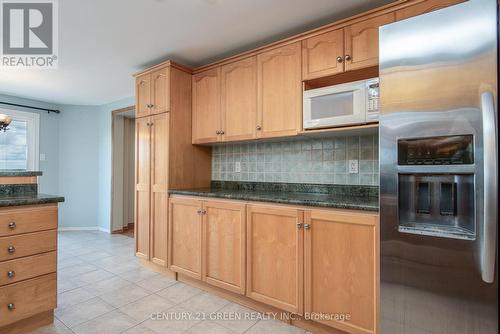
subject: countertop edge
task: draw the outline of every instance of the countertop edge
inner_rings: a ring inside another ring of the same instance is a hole
[[[0,177],[10,177],[29,176],[40,176],[42,175],[42,171],[25,171],[7,170],[5,171],[0,171]]]
[[[48,203],[60,203],[65,201],[65,198],[61,196],[56,196],[44,194],[38,194],[36,195],[29,196],[10,197],[0,198],[0,207],[20,206],[25,205],[50,204]]]

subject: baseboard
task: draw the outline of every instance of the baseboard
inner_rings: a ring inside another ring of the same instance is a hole
[[[99,230],[99,228],[98,226],[84,227],[67,227],[59,226],[58,229],[60,231],[86,231]]]
[[[101,227],[98,227],[98,229],[99,231],[109,233],[107,234],[111,233],[110,229],[106,229]]]

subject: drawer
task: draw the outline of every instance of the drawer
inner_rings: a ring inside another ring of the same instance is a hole
[[[0,327],[7,325],[26,318],[45,311],[48,311],[55,308],[57,303],[57,275],[53,273],[36,278],[0,287]]]
[[[22,258],[1,262],[0,263],[0,286],[40,276],[51,273],[55,273],[57,269],[57,253],[55,251],[47,253]]]
[[[57,207],[53,206],[46,206],[44,207],[31,207],[25,208],[21,207],[4,209],[0,210],[0,237],[25,233],[47,230],[57,229],[58,215]]]
[[[0,237],[0,261],[3,261],[53,251],[55,251],[57,247],[57,230],[38,232],[6,237]]]

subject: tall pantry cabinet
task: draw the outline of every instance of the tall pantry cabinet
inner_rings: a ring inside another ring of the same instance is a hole
[[[171,61],[136,75],[136,125],[135,148],[136,153],[135,166],[135,226],[136,254],[139,258],[150,261],[161,266],[167,266],[168,232],[167,226],[168,212],[168,188],[180,189],[187,188],[204,187],[209,185],[211,172],[211,147],[194,147],[191,143],[191,75],[189,70]]]

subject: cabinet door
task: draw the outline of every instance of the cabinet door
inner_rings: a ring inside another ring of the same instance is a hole
[[[427,0],[404,8],[396,11],[396,19],[397,21],[429,12],[440,9],[459,3],[464,2],[464,0]]]
[[[245,205],[240,203],[221,202],[211,201],[203,201],[203,280],[211,284],[239,294],[245,294],[246,232],[246,228]]]
[[[257,56],[258,81],[258,125],[261,129],[256,136],[264,138],[295,135],[301,130],[302,108],[301,54],[301,41],[262,53]]]
[[[390,13],[379,16],[348,26],[344,28],[345,38],[345,70],[351,70],[373,66],[378,66],[379,60],[378,56],[379,52],[378,32],[380,26],[390,23],[394,21],[394,13]]]
[[[144,118],[137,118],[136,123],[135,148],[136,152],[135,189],[135,231],[136,255],[141,258],[149,259],[150,233],[150,171],[151,167],[150,162],[150,117]]]
[[[169,125],[169,112],[151,117],[151,198],[151,261],[162,266],[167,266],[167,223],[168,219],[167,212],[168,166]]]
[[[350,333],[375,333],[377,328],[377,304],[378,246],[377,215],[343,211],[312,210],[305,212],[305,224],[309,224],[311,228],[305,229],[305,313],[350,315],[350,321],[318,320],[325,324]]]
[[[220,74],[220,67],[218,67],[193,75],[192,91],[193,105],[193,143],[208,143],[217,142],[220,138],[218,132],[222,129],[221,125]]]
[[[224,141],[243,140],[255,138],[256,134],[257,116],[257,80],[256,57],[251,57],[237,62],[222,66],[221,70],[222,126],[224,133],[222,137]]]
[[[151,79],[152,83],[151,92],[151,102],[152,106],[151,110],[151,114],[156,114],[165,112],[169,111],[170,107],[170,80],[169,76],[170,70],[169,68],[164,68],[158,70],[151,73]]]
[[[290,312],[301,314],[303,306],[303,231],[298,224],[302,221],[302,211],[281,207],[262,205],[248,205],[247,210],[247,296],[253,299]]]
[[[198,200],[175,198],[171,198],[169,208],[169,241],[170,252],[168,257],[170,269],[174,271],[197,279],[201,279],[201,272],[202,258],[201,254],[202,248],[202,218],[201,214],[202,202]]]
[[[314,36],[303,41],[302,44],[302,60],[303,80],[306,80],[340,73],[344,71],[344,33],[342,28],[319,35]]]
[[[149,106],[151,102],[151,74],[144,74],[136,78],[136,117],[142,117],[150,115],[150,108]]]

